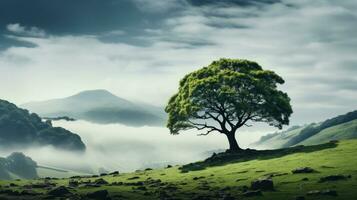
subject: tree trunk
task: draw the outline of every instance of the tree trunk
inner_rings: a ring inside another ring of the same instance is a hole
[[[226,133],[227,139],[228,137],[229,145],[229,151],[234,152],[240,151],[242,150],[239,146],[236,140],[235,136],[235,132],[228,132],[230,133]]]

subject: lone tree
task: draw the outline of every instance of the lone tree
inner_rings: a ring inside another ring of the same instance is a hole
[[[221,59],[214,62],[208,66],[193,72],[185,76],[180,82],[178,93],[172,96],[165,110],[169,116],[167,126],[170,130],[171,134],[178,134],[182,130],[194,129],[206,131],[202,135],[207,135],[213,132],[217,132],[226,135],[229,140],[229,151],[237,151],[241,150],[235,138],[235,135],[238,129],[245,125],[248,126],[247,122],[265,122],[280,129],[285,125],[289,125],[289,118],[292,112],[289,95],[277,89],[277,84],[283,84],[284,80],[278,75],[272,71],[267,70],[263,70],[261,66],[255,62],[239,59]]]

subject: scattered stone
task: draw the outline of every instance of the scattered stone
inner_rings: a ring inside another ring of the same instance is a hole
[[[309,167],[300,167],[302,168],[297,168],[293,170],[292,171],[293,174],[304,173],[310,173],[317,172],[315,170]]]
[[[251,186],[252,189],[255,190],[274,190],[274,186],[273,182],[271,178],[260,178],[260,179],[252,181]]]
[[[51,196],[60,197],[66,196],[72,194],[67,188],[63,186],[60,186],[54,189],[49,191],[47,194]]]
[[[109,184],[107,181],[101,178],[96,180],[92,183],[99,185],[105,185]]]
[[[194,177],[193,180],[205,179],[204,178],[206,177],[203,176],[199,176],[201,177]]]
[[[134,189],[145,191],[148,189],[144,186],[140,186]]]
[[[222,198],[222,200],[235,200],[235,198],[229,194],[225,194]]]
[[[321,177],[319,181],[320,182],[336,181],[341,180],[345,180],[352,177],[351,175],[346,176],[344,175],[338,174],[340,175],[332,175],[324,177]]]
[[[71,187],[78,187],[79,186],[79,182],[75,180],[69,180],[68,186]]]
[[[294,199],[297,200],[305,200],[305,197],[303,196],[298,196]]]
[[[32,190],[24,190],[21,192],[21,196],[27,196],[25,195],[29,196],[32,196],[41,195],[41,193],[38,193]]]
[[[110,173],[108,174],[110,175],[119,175],[119,171],[115,171]]]
[[[260,190],[256,190],[254,191],[247,191],[243,193],[243,196],[248,197],[258,196],[262,196],[262,192]]]
[[[108,191],[106,190],[99,190],[91,193],[89,193],[85,196],[90,199],[101,200],[106,200],[111,199],[108,196]]]
[[[326,189],[328,190],[321,190],[323,191],[317,190],[310,191],[306,194],[308,195],[311,196],[326,195],[331,196],[335,196],[339,195],[337,193],[337,191],[333,190]]]
[[[141,178],[137,176],[133,176],[135,177],[131,177],[126,180],[133,180]]]

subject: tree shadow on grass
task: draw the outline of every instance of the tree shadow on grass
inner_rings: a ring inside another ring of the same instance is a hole
[[[331,142],[323,144],[308,146],[303,146],[303,145],[287,148],[272,150],[254,150],[250,149],[244,150],[237,152],[227,152],[215,154],[215,153],[210,157],[203,161],[188,164],[183,166],[179,168],[183,174],[187,172],[192,171],[202,170],[208,167],[217,166],[222,166],[227,164],[234,163],[243,162],[253,160],[264,160],[268,159],[277,158],[291,154],[298,153],[308,153],[322,150],[337,147],[337,141],[331,141]]]

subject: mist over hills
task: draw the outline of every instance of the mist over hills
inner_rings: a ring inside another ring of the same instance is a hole
[[[37,165],[37,163],[30,158],[31,157],[26,156],[22,153],[18,152],[15,152],[10,155],[4,158],[0,157],[0,179],[5,180],[9,180],[17,178],[30,179],[38,178],[37,169],[36,171]]]
[[[0,148],[11,148],[19,146],[23,147],[38,146],[46,146],[50,145],[56,148],[64,150],[68,150],[81,151],[85,150],[85,145],[81,140],[80,136],[60,127],[53,127],[50,121],[43,122],[41,118],[35,113],[31,113],[27,110],[19,108],[16,105],[4,100],[0,100]]]
[[[357,138],[357,110],[351,112],[331,118],[319,123],[313,123],[301,126],[294,126],[285,131],[268,134],[260,138],[260,140],[250,145],[253,147],[263,149],[270,148],[276,149],[278,148],[282,148],[299,145],[312,145],[324,143],[328,142],[332,140],[352,139]]]
[[[164,126],[165,122],[165,114],[163,108],[141,103],[135,103],[122,98],[118,97],[106,90],[87,90],[89,91],[84,91],[69,97],[44,101],[27,103],[22,105],[25,108],[37,113],[43,117],[53,117],[66,116],[78,119],[86,120],[91,122],[103,124],[118,123],[130,126]]]

